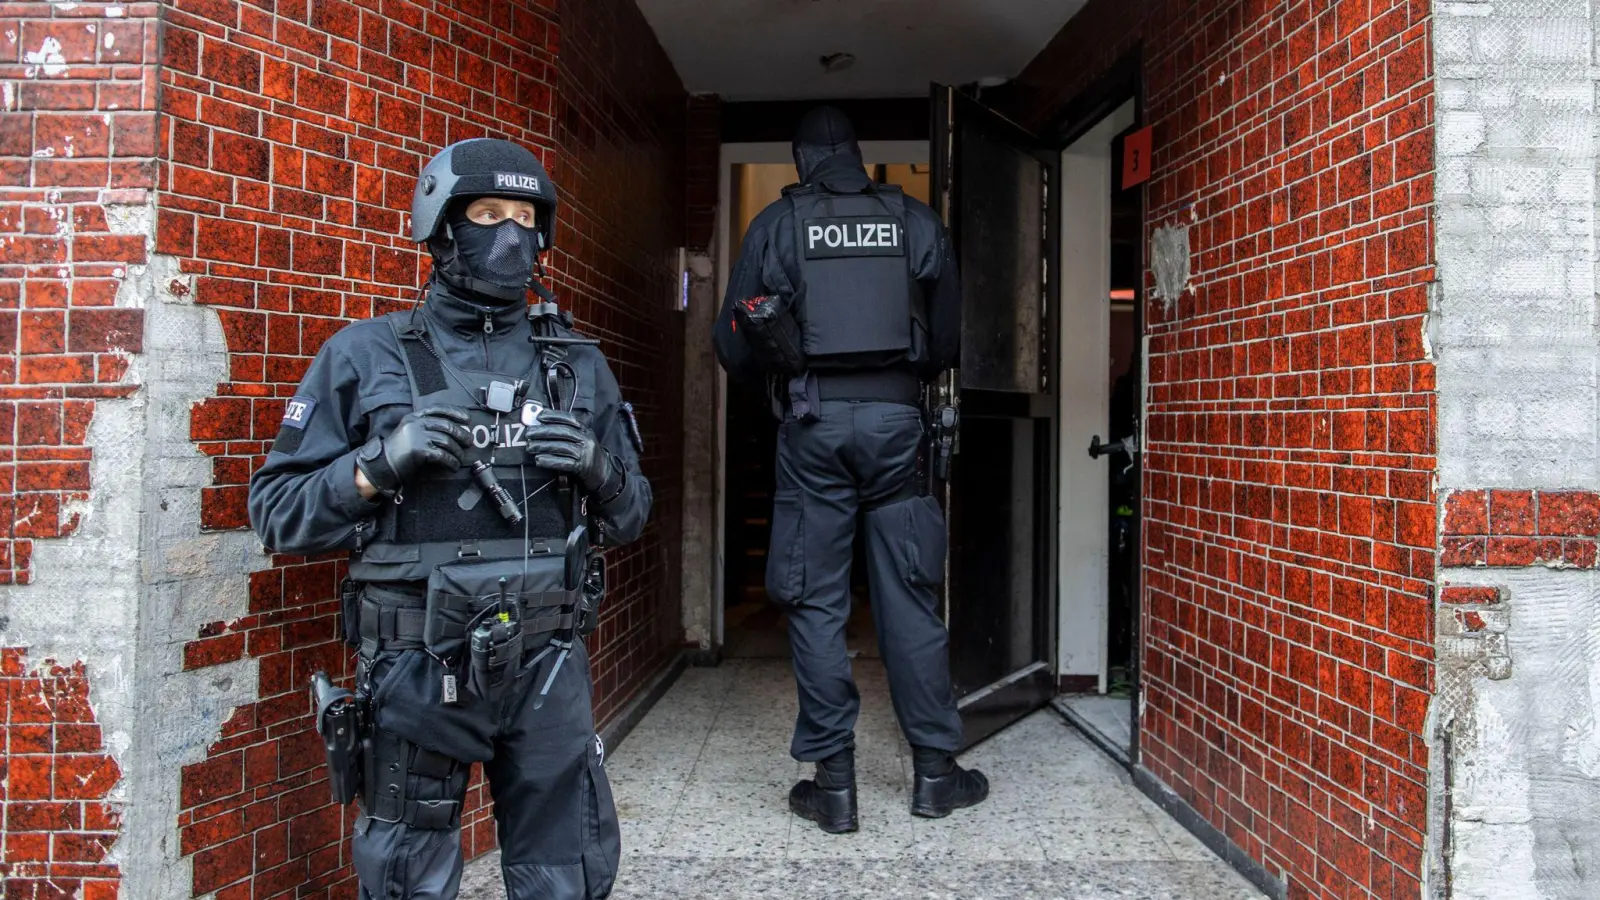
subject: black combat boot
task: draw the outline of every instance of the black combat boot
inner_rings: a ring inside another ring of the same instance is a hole
[[[817,762],[814,780],[804,780],[797,783],[789,794],[789,806],[794,813],[818,824],[823,831],[836,834],[857,831],[859,827],[853,753],[853,749],[847,748]]]
[[[956,764],[953,754],[945,751],[919,747],[913,747],[914,787],[911,812],[918,817],[939,818],[947,816],[955,809],[973,806],[987,799],[989,786],[986,778],[980,771],[964,769]]]

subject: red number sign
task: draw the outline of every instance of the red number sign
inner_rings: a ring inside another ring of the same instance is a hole
[[[1123,153],[1122,188],[1127,189],[1145,181],[1150,177],[1151,171],[1152,127],[1148,126],[1127,136],[1124,141]]]

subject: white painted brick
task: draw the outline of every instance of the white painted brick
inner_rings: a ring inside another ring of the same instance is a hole
[[[1564,293],[1566,263],[1560,256],[1543,255],[1522,258],[1502,259],[1493,268],[1492,275],[1486,286],[1490,292],[1496,292],[1510,296],[1548,296],[1553,292]]]
[[[1471,191],[1470,174],[1471,159],[1455,157],[1443,157],[1438,160],[1435,176],[1436,186],[1436,196],[1441,197],[1466,195]]]
[[[1595,89],[1587,79],[1579,78],[1558,80],[1538,80],[1526,79],[1519,82],[1518,90],[1532,102],[1547,103],[1592,112],[1596,107]]]
[[[1483,116],[1480,112],[1451,111],[1440,115],[1437,134],[1437,147],[1439,156],[1458,156],[1473,152],[1486,142],[1486,124]]]
[[[1592,49],[1592,43],[1589,23],[1581,18],[1531,19],[1508,24],[1520,38],[1518,62],[1530,65],[1540,63],[1572,63],[1588,65]]]
[[[1463,63],[1475,61],[1475,50],[1474,46],[1475,30],[1475,23],[1462,17],[1439,16],[1434,21],[1433,38],[1436,63]]]

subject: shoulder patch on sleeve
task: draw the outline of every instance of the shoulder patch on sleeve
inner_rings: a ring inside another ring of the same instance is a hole
[[[297,396],[290,399],[287,403],[278,434],[271,448],[272,451],[291,455],[297,452],[305,435],[305,429],[316,407],[316,401],[310,398]]]
[[[619,405],[619,412],[625,423],[627,436],[636,453],[642,455],[644,451],[643,443],[632,404],[625,401]]]
[[[313,413],[316,406],[316,401],[310,398],[302,397],[294,397],[287,402],[284,415],[281,423],[282,427],[289,428],[303,429]]]

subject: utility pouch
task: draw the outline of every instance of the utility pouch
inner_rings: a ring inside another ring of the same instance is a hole
[[[805,371],[807,364],[801,331],[791,312],[791,303],[787,303],[777,296],[758,296],[733,303],[733,312],[738,327],[757,356],[769,369],[780,374],[793,376]]]
[[[361,583],[345,577],[340,586],[340,621],[343,641],[350,647],[359,647],[361,642],[360,627],[360,613]]]
[[[523,646],[537,646],[536,636],[572,628],[578,592],[567,587],[566,557],[553,553],[520,558],[499,558],[465,557],[438,565],[431,573],[427,592],[423,639],[428,652],[448,662],[459,663],[467,649],[469,634],[491,617],[498,621],[500,612],[517,621]],[[502,640],[510,640],[508,629]]]

